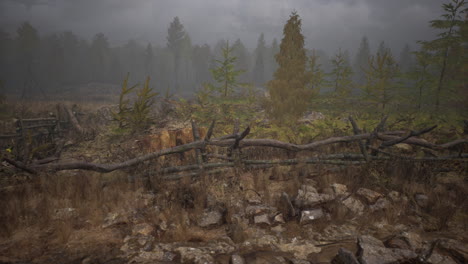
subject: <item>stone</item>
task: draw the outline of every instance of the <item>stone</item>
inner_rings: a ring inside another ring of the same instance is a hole
[[[457,262],[453,260],[454,259],[448,256],[444,256],[437,253],[433,253],[427,260],[428,263],[435,264],[457,264]]]
[[[78,217],[79,214],[75,208],[60,208],[62,209],[57,209],[55,210],[55,214],[53,217],[54,220],[63,220],[61,221],[70,220]]]
[[[282,192],[280,199],[280,203],[279,208],[281,213],[282,211],[283,217],[285,217],[290,218],[295,216],[296,214],[295,208],[294,207],[289,196],[286,192]]]
[[[353,253],[343,248],[340,248],[337,254],[333,259],[331,263],[334,264],[360,264],[357,259]]]
[[[314,207],[322,203],[330,201],[334,199],[333,195],[325,194],[319,194],[315,187],[308,185],[302,185],[300,189],[298,190],[298,194],[296,197],[295,201],[295,205],[302,208],[307,207]]]
[[[179,247],[175,249],[175,252],[179,253],[181,257],[181,262],[184,263],[205,264],[214,264],[215,262],[212,256],[207,252],[203,250],[198,248],[188,247]]]
[[[388,197],[392,202],[396,203],[400,201],[401,201],[401,194],[399,192],[395,191],[390,191],[392,192],[389,192],[387,196],[388,196]]]
[[[127,224],[129,222],[127,217],[125,215],[118,213],[109,213],[104,220],[104,224],[102,226],[103,229],[113,227],[119,225]]]
[[[374,212],[376,211],[385,210],[383,209],[388,209],[390,205],[390,203],[386,198],[382,197],[381,197],[373,204],[369,206],[370,210]]]
[[[285,228],[283,226],[279,225],[276,226],[271,228],[271,232],[272,231],[278,234],[278,235],[285,231]]]
[[[313,222],[315,220],[322,218],[324,215],[324,213],[322,209],[316,209],[312,210],[305,210],[301,212],[301,214],[300,223],[304,225],[304,224],[308,224]]]
[[[256,193],[252,191],[247,191],[245,195],[245,198],[248,203],[253,205],[257,205],[261,204],[262,201],[260,196]]]
[[[408,153],[413,151],[413,149],[411,145],[404,143],[400,143],[393,146],[398,149],[403,151],[404,152],[408,152]]]
[[[262,214],[264,215],[260,215],[254,216],[254,223],[257,225],[269,225],[267,226],[271,225],[271,224],[268,214]]]
[[[138,224],[134,226],[132,230],[132,234],[135,235],[141,234],[142,235],[147,236],[151,235],[154,231],[154,227],[152,225],[145,223],[141,223],[143,224]]]
[[[279,213],[281,214],[278,214],[274,217],[273,222],[276,224],[284,224],[285,222],[283,215],[284,214]]]
[[[317,247],[311,243],[307,241],[299,241],[297,240],[290,243],[284,244],[278,244],[277,246],[281,251],[285,252],[292,253],[295,258],[300,259],[306,260],[307,259],[309,254],[321,252],[321,248]]]
[[[403,249],[412,250],[412,248],[408,241],[402,237],[397,236],[392,238],[391,238],[384,242],[385,246],[388,248],[394,248]]]
[[[365,199],[369,204],[374,204],[379,198],[383,196],[383,195],[379,193],[369,189],[363,188],[359,188],[356,193],[361,197]]]
[[[331,186],[336,196],[343,196],[347,194],[347,186],[342,184],[336,183],[332,184],[331,185]]]
[[[408,262],[413,261],[417,261],[418,255],[410,250],[385,248],[384,244],[379,240],[371,236],[361,236],[358,240],[359,253],[358,254],[358,259],[361,263],[370,264],[375,264],[398,263],[406,261]]]
[[[468,263],[468,246],[465,244],[461,242],[451,239],[445,239],[441,240],[437,247],[443,251],[446,252],[452,256],[461,263]]]
[[[216,211],[205,211],[198,221],[198,226],[205,228],[213,227],[216,226],[221,225],[223,221],[223,215],[221,212],[214,210]]]
[[[361,215],[363,212],[365,208],[363,204],[358,200],[350,196],[342,202],[350,211],[357,215]]]
[[[251,206],[247,206],[245,210],[246,211],[246,215],[251,216],[255,216],[263,214],[267,214],[275,210],[274,209],[274,208],[263,205],[249,205]]]
[[[417,205],[422,208],[427,208],[429,204],[429,197],[427,195],[421,194],[415,194],[414,198]]]
[[[235,254],[231,256],[231,260],[230,263],[233,264],[245,264],[244,258],[241,256],[237,254]]]

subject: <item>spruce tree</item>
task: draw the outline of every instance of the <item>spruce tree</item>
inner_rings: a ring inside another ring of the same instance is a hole
[[[255,50],[255,63],[253,71],[253,79],[254,83],[258,86],[263,86],[265,82],[265,58],[264,60],[266,49],[265,42],[263,33],[262,32],[258,40],[256,49]]]
[[[271,118],[277,121],[291,123],[296,121],[306,111],[311,99],[312,92],[306,87],[310,78],[306,72],[307,58],[304,46],[304,37],[301,32],[301,19],[297,13],[293,12],[284,27],[283,34],[283,38],[280,45],[280,51],[275,57],[279,67],[274,74],[274,79],[267,84],[270,94],[269,103],[267,106],[267,110]]]
[[[347,96],[351,93],[353,85],[352,78],[353,71],[349,64],[346,53],[339,49],[331,61],[332,65],[332,71],[329,75],[331,78],[330,86],[332,87],[334,96],[337,97],[343,97]]]
[[[354,63],[355,79],[356,83],[363,85],[365,82],[365,73],[368,69],[368,61],[371,55],[369,42],[366,36],[364,36],[361,41],[359,49],[356,55]]]
[[[312,94],[317,95],[320,93],[320,89],[324,82],[325,78],[325,74],[322,68],[322,66],[319,62],[319,57],[317,54],[316,50],[312,50],[312,54],[309,56],[308,61],[308,68],[310,80],[309,81],[309,89],[314,93]]]
[[[465,0],[450,0],[449,3],[443,4],[442,7],[445,12],[440,19],[430,21],[431,27],[438,30],[443,31],[438,34],[438,38],[431,41],[419,41],[426,50],[433,52],[435,56],[439,59],[440,71],[438,75],[438,80],[436,92],[436,110],[439,110],[439,107],[441,99],[441,92],[447,87],[446,76],[449,71],[446,70],[456,65],[467,56],[450,56],[457,53],[456,50],[460,47],[461,43],[466,42],[461,33],[460,29],[465,22],[462,16],[467,13],[466,3]]]
[[[183,26],[180,21],[178,17],[175,17],[171,23],[167,31],[168,35],[167,36],[167,46],[173,55],[174,70],[173,77],[173,83],[177,91],[179,88],[179,76],[180,60],[183,46],[184,38],[186,37],[186,33]]]

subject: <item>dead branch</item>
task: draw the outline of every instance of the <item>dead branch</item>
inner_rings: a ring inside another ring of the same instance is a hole
[[[368,154],[367,155],[367,150],[365,145],[363,141],[359,140],[358,142],[361,153],[364,155],[366,161],[368,161],[370,160]],[[357,124],[352,117],[353,116],[349,116],[349,121],[351,122],[353,129],[354,134],[357,135],[361,133],[361,131],[357,125]]]
[[[410,137],[414,137],[419,136],[423,134],[427,133],[431,131],[437,127],[437,125],[434,125],[434,126],[420,130],[421,131],[411,131],[404,136],[398,139],[393,140],[385,141],[381,144],[381,147],[388,147],[402,142],[410,138]]]

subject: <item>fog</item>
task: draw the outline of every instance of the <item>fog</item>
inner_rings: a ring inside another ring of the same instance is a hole
[[[306,47],[320,49],[332,53],[341,46],[352,50],[356,49],[362,36],[366,35],[374,46],[384,39],[393,49],[400,49],[406,43],[427,39],[434,35],[434,31],[429,28],[428,21],[437,17],[440,13],[440,0],[322,0],[256,0],[252,1],[242,0],[223,1],[215,0],[136,0],[132,1],[122,0],[1,0],[0,5],[0,23],[2,28],[13,33],[21,22],[28,21],[43,33],[49,33],[70,30],[90,40],[98,32],[103,32],[114,46],[124,44],[130,39],[164,45],[166,40],[167,28],[174,17],[178,16],[194,44],[213,44],[221,38],[234,40],[240,38],[249,49],[254,49],[259,34],[263,32],[267,41],[275,37],[280,40],[283,26],[292,11],[296,9],[303,21],[303,32],[306,38]]]

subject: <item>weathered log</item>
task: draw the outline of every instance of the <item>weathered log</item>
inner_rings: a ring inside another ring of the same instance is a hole
[[[72,110],[68,107],[62,104],[61,106],[63,110],[64,109],[67,114],[69,118],[69,120],[72,126],[77,132],[81,134],[85,134],[86,131],[82,127],[79,123],[74,114]]]
[[[408,135],[405,135],[397,139],[386,141],[384,141],[381,145],[381,147],[387,147],[395,145],[404,141],[410,138],[410,137],[414,137],[419,136],[423,134],[427,133],[431,131],[437,127],[437,125],[434,125],[434,126],[417,131],[411,131],[406,134]]]

